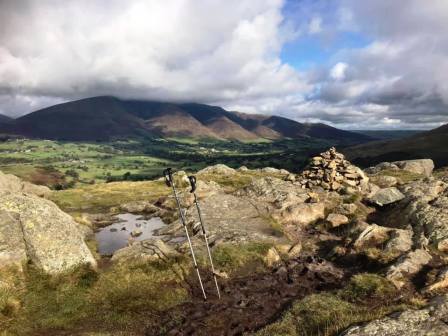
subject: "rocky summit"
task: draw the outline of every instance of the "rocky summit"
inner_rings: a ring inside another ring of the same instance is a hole
[[[50,334],[64,328],[64,334],[157,335],[241,335],[258,336],[341,335],[354,336],[445,335],[448,301],[448,184],[444,171],[434,171],[431,160],[384,162],[363,171],[332,148],[311,159],[305,170],[293,172],[269,167],[258,169],[229,167],[222,164],[211,166],[196,172],[197,185],[196,194],[207,231],[215,269],[212,274],[194,197],[189,186],[188,173],[179,170],[173,177],[207,297],[205,304],[196,271],[192,265],[190,248],[174,197],[162,178],[155,181],[100,183],[76,190],[52,191],[28,184],[13,176],[0,174],[0,261],[2,265],[21,265],[26,276],[33,268],[59,277],[39,278],[38,284],[30,278],[9,281],[13,286],[5,287],[7,280],[0,278],[0,299],[2,288],[9,288],[8,296],[0,312],[0,323],[7,321],[8,328],[18,328],[7,315],[24,314],[28,328],[37,334]],[[143,227],[110,229],[110,235],[128,235],[127,246],[118,249],[110,256],[97,256],[94,244],[85,245],[85,236],[92,230],[108,230],[109,223],[120,224],[115,216],[132,212],[141,222],[158,216],[166,224],[154,230],[150,239],[142,238]],[[85,212],[84,203],[73,207],[80,200],[102,205],[97,213]],[[33,307],[54,307],[53,295],[63,309],[36,312]],[[77,220],[62,211],[57,204],[70,207]],[[76,266],[97,264],[97,270],[84,271]],[[216,295],[215,275],[220,289],[221,299]],[[18,290],[18,284],[26,284],[25,295]],[[35,319],[46,328],[36,327]],[[73,327],[73,320],[82,322]]]

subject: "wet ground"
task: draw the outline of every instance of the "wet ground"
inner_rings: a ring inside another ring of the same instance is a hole
[[[130,214],[121,214],[116,216],[117,222],[102,228],[94,235],[98,243],[98,252],[104,256],[110,256],[117,250],[127,246],[130,241],[141,241],[153,237],[153,232],[157,229],[164,227],[165,225],[159,217],[155,217],[148,219],[146,219],[138,215]]]
[[[193,302],[189,302],[179,307],[166,316],[166,321],[162,324],[170,330],[163,335],[177,336],[184,335],[241,335],[246,332],[255,331],[275,320],[289,307],[294,300],[302,298],[312,293],[330,290],[343,286],[348,276],[341,270],[324,260],[310,256],[303,256],[287,262],[269,273],[257,274],[247,277],[235,278],[231,280],[220,279],[222,299],[217,298],[212,275],[206,275],[206,269],[201,272],[206,276],[205,284],[206,290],[209,295],[208,300],[204,302],[199,288],[196,283],[196,279],[192,277],[189,281],[192,287]],[[160,331],[151,329],[146,331],[146,336],[160,335]],[[184,316],[179,320],[175,322],[174,316]]]

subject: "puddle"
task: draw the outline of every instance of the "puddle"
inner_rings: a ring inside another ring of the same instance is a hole
[[[155,217],[150,219],[143,219],[140,215],[128,214],[121,214],[116,216],[117,222],[115,223],[100,229],[95,235],[98,245],[98,250],[99,254],[105,256],[112,255],[115,251],[128,245],[129,238],[135,241],[144,240],[153,237],[154,230],[161,228],[165,225],[159,217]]]

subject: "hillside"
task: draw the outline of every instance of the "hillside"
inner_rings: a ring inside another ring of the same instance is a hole
[[[448,165],[448,124],[430,131],[420,133],[408,138],[389,141],[380,141],[354,146],[346,149],[345,152],[350,159],[360,165],[364,166],[368,166],[385,161],[392,161],[419,158],[429,158],[433,159],[436,165],[440,167]]]
[[[98,140],[109,140],[114,138],[144,136],[182,137],[236,140],[244,141],[261,139],[308,138],[318,138],[353,144],[372,140],[368,136],[341,130],[322,124],[303,124],[283,117],[248,114],[227,111],[220,107],[193,103],[180,104],[148,101],[124,100],[113,97],[102,96],[89,98],[60,104],[36,111],[15,120],[10,124],[0,124],[0,133],[18,134],[29,137],[57,140],[93,141]]]
[[[0,124],[9,123],[13,122],[14,119],[11,118],[7,116],[0,114]]]

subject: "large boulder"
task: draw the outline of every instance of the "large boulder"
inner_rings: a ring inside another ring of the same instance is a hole
[[[232,175],[236,173],[236,170],[227,166],[223,164],[218,164],[216,165],[207,167],[197,172],[197,174],[211,174],[228,175]]]
[[[96,262],[90,251],[86,245],[76,223],[71,216],[63,212],[52,202],[34,195],[19,193],[4,193],[0,198],[0,211],[7,212],[13,215],[18,220],[8,220],[0,222],[3,231],[6,232],[15,230],[18,234],[18,222],[21,232],[18,236],[24,241],[26,248],[27,258],[40,269],[48,273],[53,274],[63,272],[71,269],[74,267],[85,264],[96,266]]]
[[[448,253],[448,227],[446,223],[448,223],[448,185],[441,181],[428,179],[410,183],[402,188],[402,192],[406,196],[406,200],[403,201],[388,214],[384,224],[400,227],[411,225],[415,234],[415,240],[423,247],[429,243],[431,245],[437,248],[442,252]]]
[[[431,175],[434,169],[434,164],[433,160],[429,159],[421,159],[417,160],[412,160],[398,161],[392,162],[401,169],[412,172],[413,173],[429,176]]]
[[[426,308],[418,310],[407,310],[403,312],[392,314],[382,319],[370,322],[366,324],[352,327],[342,334],[344,336],[437,336],[448,335],[448,325],[446,322],[448,318],[448,294],[434,298]]]

